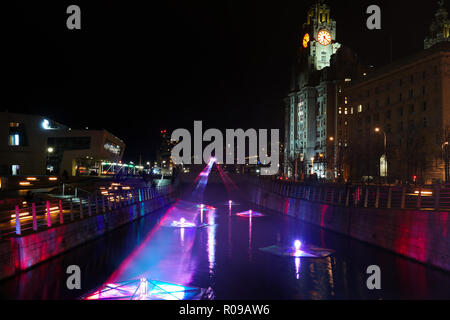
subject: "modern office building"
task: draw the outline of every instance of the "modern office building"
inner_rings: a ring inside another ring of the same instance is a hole
[[[120,162],[125,148],[125,143],[106,130],[75,130],[43,116],[5,112],[0,112],[0,176],[17,175],[42,175],[46,174],[59,175],[66,171],[69,176],[95,174],[102,175],[102,162]]]

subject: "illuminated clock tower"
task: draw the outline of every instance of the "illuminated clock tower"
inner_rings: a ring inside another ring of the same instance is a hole
[[[307,15],[307,19],[303,26],[302,42],[301,47],[303,63],[307,63],[309,68],[316,70],[321,70],[326,67],[330,66],[330,57],[339,49],[340,44],[336,42],[336,22],[330,16],[330,7],[322,1],[319,0],[312,6],[310,8]]]
[[[306,20],[299,35],[299,56],[293,70],[290,92],[285,101],[285,132],[284,155],[284,174],[288,177],[295,177],[299,178],[300,174],[316,174],[322,178],[333,174],[331,166],[325,166],[324,161],[333,157],[326,153],[331,151],[332,147],[326,137],[335,136],[334,127],[335,119],[331,119],[336,113],[336,79],[331,79],[333,71],[330,65],[331,59],[341,46],[336,40],[336,22],[330,17],[330,7],[321,0],[316,0],[307,12]]]

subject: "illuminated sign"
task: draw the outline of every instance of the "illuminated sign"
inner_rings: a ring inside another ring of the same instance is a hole
[[[120,155],[121,151],[121,150],[120,146],[114,144],[109,142],[106,142],[104,145],[105,150],[106,150],[114,154],[119,155]]]

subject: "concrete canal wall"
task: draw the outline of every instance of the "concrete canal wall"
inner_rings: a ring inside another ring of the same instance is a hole
[[[175,202],[178,194],[177,191],[169,194],[161,195],[152,199],[124,207],[118,208],[110,212],[91,216],[86,216],[84,219],[46,229],[20,237],[16,237],[0,242],[0,279],[6,278],[26,269],[100,236],[107,232],[133,221],[163,207]]]
[[[399,254],[416,260],[420,262],[450,271],[450,221],[448,212],[416,210],[388,209],[377,209],[348,207],[317,202],[284,196],[273,192],[256,185],[248,184],[248,191],[251,201],[258,205],[302,220],[313,224],[392,251]]]

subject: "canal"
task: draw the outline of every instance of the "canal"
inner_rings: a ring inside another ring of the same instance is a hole
[[[191,203],[180,199],[175,206],[158,211],[44,263],[26,272],[0,282],[0,297],[4,299],[76,299],[107,282],[116,282],[144,277],[203,288],[211,287],[216,299],[450,299],[450,273],[426,266],[387,251],[282,215],[254,207],[243,197],[234,199],[230,214],[228,203],[229,197],[224,187],[219,185],[207,185],[203,195],[204,203],[217,209],[193,210],[199,203]],[[303,243],[336,250],[332,256],[319,259],[276,256],[258,249],[273,245],[289,245],[298,239]],[[68,290],[66,286],[66,268],[70,265],[79,265],[82,276],[82,290]],[[378,265],[381,270],[381,290],[368,290],[366,284],[367,277],[366,270],[369,265]],[[169,224],[182,218],[191,221],[203,221],[211,226],[201,228],[174,228]],[[265,215],[251,219],[234,214],[251,209]]]

